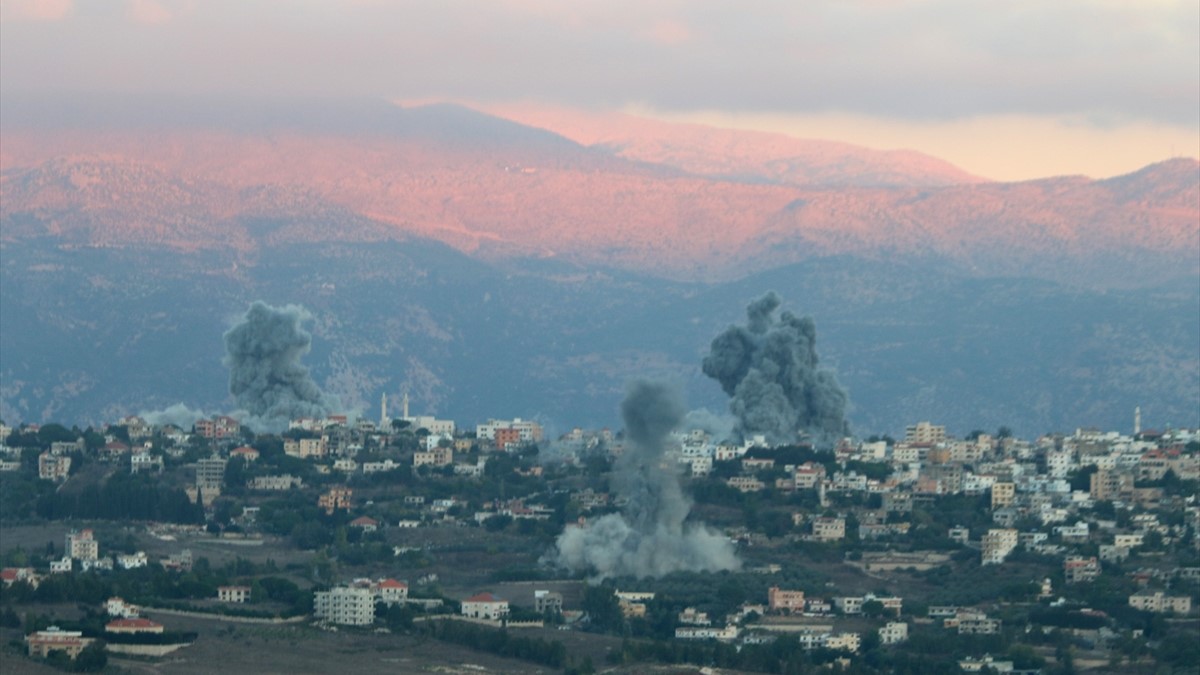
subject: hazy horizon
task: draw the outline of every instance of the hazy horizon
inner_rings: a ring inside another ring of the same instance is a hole
[[[11,0],[0,8],[0,92],[6,97],[28,92],[181,93],[220,96],[310,96],[463,101],[485,104],[526,101],[598,112],[627,112],[658,119],[785,133],[795,137],[841,141],[876,149],[912,149],[941,158],[977,176],[1008,181],[1077,173],[1102,179],[1173,157],[1200,156],[1200,7],[1188,2],[1010,3],[999,5],[953,2],[766,3],[751,11],[708,2],[646,6],[630,3],[559,3],[534,0],[429,5],[361,0],[342,4],[258,2]]]

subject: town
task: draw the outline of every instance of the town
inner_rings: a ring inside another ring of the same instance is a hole
[[[450,420],[410,414],[406,395],[399,418],[390,416],[385,396],[378,421],[341,416],[293,420],[281,434],[254,433],[229,416],[200,419],[187,428],[130,415],[98,428],[45,424],[0,425],[1,611],[5,662],[26,658],[69,670],[96,670],[135,659],[196,659],[206,643],[231,659],[243,647],[233,636],[329,646],[340,641],[377,651],[414,636],[498,661],[544,672],[636,672],[679,665],[751,672],[1185,672],[1200,662],[1200,503],[1200,429],[1142,430],[1139,410],[1130,433],[1084,429],[1021,440],[1004,428],[955,437],[933,422],[917,421],[898,436],[845,437],[823,448],[802,437],[780,446],[755,436],[735,444],[700,428],[673,431],[661,471],[677,475],[692,504],[688,518],[720,533],[736,551],[740,569],[613,577],[556,565],[555,542],[565,531],[626,508],[626,499],[612,483],[613,464],[627,450],[625,431],[575,429],[552,438],[532,419],[490,419],[464,430]]]

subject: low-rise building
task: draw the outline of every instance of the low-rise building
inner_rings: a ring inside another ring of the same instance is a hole
[[[247,586],[220,586],[218,589],[218,600],[223,602],[238,603],[244,603],[249,600],[251,592],[251,588]]]
[[[109,633],[122,634],[160,634],[164,632],[164,626],[151,620],[143,618],[119,618],[108,622],[105,627],[105,631]]]
[[[814,538],[820,541],[839,541],[845,537],[845,519],[836,517],[818,517],[813,520],[812,526]]]
[[[883,645],[890,645],[897,644],[906,640],[908,636],[908,624],[904,622],[889,622],[878,629],[878,633],[880,640]]]
[[[83,637],[81,631],[65,631],[56,626],[52,626],[45,630],[32,633],[25,637],[28,655],[46,659],[52,651],[64,651],[72,661],[86,648],[93,643],[95,639]]]
[[[1129,595],[1128,602],[1130,606],[1140,610],[1158,613],[1171,613],[1185,615],[1191,611],[1192,604],[1190,596],[1167,596],[1161,591],[1156,591],[1152,593],[1146,591]]]
[[[784,590],[774,586],[769,588],[768,595],[768,607],[771,612],[794,612],[798,613],[803,611],[805,607],[805,595],[803,591],[789,590]]]
[[[1073,556],[1068,556],[1063,563],[1065,582],[1069,584],[1092,581],[1100,575],[1101,569],[1098,559],[1094,556],[1089,557]]]
[[[555,614],[561,614],[563,610],[563,596],[557,592],[546,590],[535,590],[534,594],[535,612],[542,614],[548,613]]]
[[[464,616],[498,621],[508,616],[509,612],[509,602],[488,592],[484,592],[470,597],[462,602],[461,613]]]
[[[121,618],[137,618],[140,614],[140,607],[127,603],[121,597],[110,597],[105,604],[105,611],[110,616]]]

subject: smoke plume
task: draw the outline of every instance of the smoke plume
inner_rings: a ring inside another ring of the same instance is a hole
[[[794,443],[800,431],[807,431],[824,441],[847,433],[844,415],[847,397],[831,372],[817,369],[818,359],[815,349],[815,325],[810,317],[800,318],[785,310],[776,321],[773,314],[782,302],[774,292],[770,292],[747,306],[747,326],[731,326],[713,340],[710,353],[703,361],[703,372],[720,383],[730,400],[730,410],[738,420],[735,431],[742,436],[762,434],[772,443]]]
[[[193,409],[182,403],[176,403],[164,409],[152,411],[143,411],[138,414],[149,424],[156,426],[171,424],[185,430],[190,428],[199,420],[210,416],[201,409]]]
[[[632,385],[621,406],[626,435],[626,448],[614,465],[612,483],[615,494],[627,502],[622,513],[606,515],[583,526],[570,526],[558,537],[556,562],[574,572],[589,571],[598,579],[629,575],[640,578],[661,576],[676,571],[718,571],[738,568],[740,563],[729,540],[699,524],[685,522],[692,502],[683,494],[678,477],[678,463],[664,456],[668,435],[683,420],[684,408],[678,394],[662,384],[639,382]]]
[[[301,417],[323,417],[340,408],[337,399],[324,394],[300,362],[301,357],[310,350],[311,336],[300,325],[312,317],[303,307],[296,305],[274,307],[260,301],[255,301],[238,324],[224,334],[226,353],[224,362],[230,369],[230,392],[245,413],[241,421],[256,431],[277,431],[286,427],[290,420]]]

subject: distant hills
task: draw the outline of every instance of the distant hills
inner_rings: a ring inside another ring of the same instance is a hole
[[[1197,273],[1200,164],[1190,159],[1175,159],[1109,181],[1069,177],[1016,183],[985,183],[937,159],[912,152],[880,152],[838,143],[796,141],[778,136],[635,120],[624,125],[537,120],[567,129],[584,142],[454,105],[400,108],[384,102],[226,107],[165,104],[110,103],[71,110],[67,102],[39,115],[37,106],[11,104],[5,109],[3,197],[6,211],[54,218],[66,235],[100,243],[151,241],[194,248],[222,238],[244,248],[252,241],[219,225],[247,213],[294,209],[305,200],[391,226],[371,236],[425,236],[490,260],[537,256],[690,280],[734,279],[755,270],[831,255],[849,254],[871,258],[922,256],[976,275],[1026,275],[1100,288],[1147,285]],[[101,229],[97,221],[107,219],[126,225]]]
[[[1136,404],[1160,423],[1200,424],[1200,163],[1178,158],[1106,181],[1069,177],[992,184],[919,152],[877,152],[852,145],[564,111],[497,109],[491,114],[453,105],[402,108],[383,102],[238,102],[74,97],[0,102],[0,293],[0,413],[6,420],[103,419],[180,401],[210,409],[228,407],[219,335],[251,299],[305,304],[315,313],[313,365],[317,379],[351,403],[372,412],[380,394],[409,390],[415,405],[470,421],[489,415],[541,416],[550,424],[611,424],[626,379],[652,374],[681,382],[694,406],[722,407],[720,391],[699,374],[699,359],[715,332],[740,318],[746,301],[774,288],[789,308],[816,318],[820,352],[850,391],[856,430],[896,433],[907,423],[932,417],[960,432],[1006,424],[1028,434],[1088,424],[1123,428]]]

